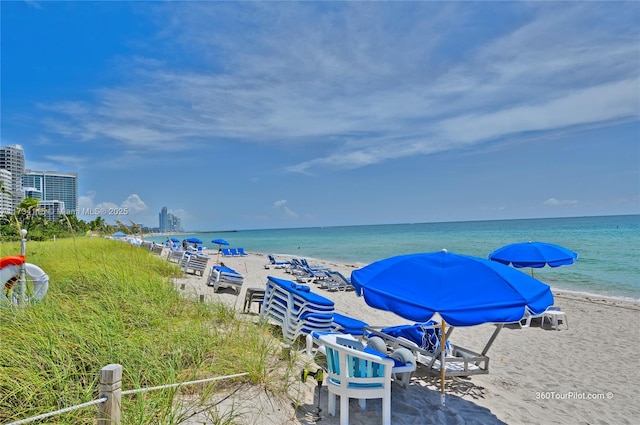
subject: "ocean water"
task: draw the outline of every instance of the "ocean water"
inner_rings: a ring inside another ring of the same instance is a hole
[[[194,236],[204,241],[207,247],[217,249],[217,245],[209,243],[213,239],[222,238],[228,241],[231,247],[242,247],[247,251],[269,254],[284,254],[316,259],[331,260],[360,267],[375,261],[396,255],[447,250],[451,252],[485,258],[493,251],[507,244],[528,241],[549,242],[563,246],[578,253],[578,261],[571,265],[552,268],[534,269],[535,277],[556,289],[594,295],[640,301],[640,215],[620,216],[534,219],[436,223],[400,224],[257,230],[179,235],[179,239]],[[165,236],[149,238],[159,242],[165,241]]]

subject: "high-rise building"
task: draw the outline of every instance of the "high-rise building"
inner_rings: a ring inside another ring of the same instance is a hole
[[[78,198],[78,190],[77,173],[64,173],[52,171],[40,171],[26,170],[22,177],[22,186],[33,192],[40,192],[42,201],[59,201],[63,203],[66,214],[78,214],[77,210]],[[54,211],[60,211],[57,207]]]
[[[38,207],[43,213],[46,219],[52,221],[57,219],[61,215],[66,213],[65,206],[64,202],[56,200],[51,201],[41,201],[38,203]]]
[[[167,231],[170,232],[182,232],[181,222],[180,218],[170,213],[167,216]]]
[[[24,197],[22,182],[22,176],[25,170],[25,160],[24,151],[21,145],[14,145],[0,146],[0,169],[4,169],[11,173],[10,185],[6,189],[11,192],[11,213],[18,206]]]
[[[11,181],[12,173],[5,169],[0,169],[0,182],[2,186],[0,193],[0,215],[9,214],[13,213],[13,198],[11,192]]]
[[[161,233],[163,233],[167,232],[168,226],[168,218],[167,207],[163,207],[160,212],[159,215],[159,229]]]
[[[176,232],[182,232],[181,222],[180,218],[172,214],[167,212],[167,207],[163,207],[159,215],[159,230],[161,233]]]

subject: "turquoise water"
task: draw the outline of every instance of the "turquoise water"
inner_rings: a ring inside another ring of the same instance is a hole
[[[315,228],[279,229],[189,234],[178,238],[194,236],[203,240],[209,248],[218,248],[209,241],[221,237],[229,242],[231,247],[243,247],[246,251],[277,254],[284,254],[335,261],[360,266],[391,256],[410,253],[439,251],[444,248],[452,252],[486,258],[494,250],[511,243],[527,241],[549,242],[569,248],[579,254],[578,261],[572,265],[553,268],[534,269],[535,277],[558,289],[617,298],[626,298],[640,301],[640,215],[620,216],[462,222],[354,226]],[[165,236],[149,238],[161,242]]]

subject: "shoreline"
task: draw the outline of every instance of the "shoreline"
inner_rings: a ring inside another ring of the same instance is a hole
[[[564,294],[571,296],[580,297],[593,300],[600,299],[608,301],[635,304],[640,305],[640,298],[635,298],[627,296],[609,295],[600,294],[592,292],[568,289],[558,288],[550,285],[553,293],[559,295]],[[307,258],[310,262],[328,265],[333,265],[339,268],[344,268],[349,274],[354,269],[365,267],[369,263],[351,262],[346,262],[338,260],[329,260],[308,256],[293,255],[286,253],[277,253],[251,252],[256,255],[267,257],[267,255],[273,255],[278,258],[287,259],[303,257]],[[218,248],[207,248],[211,252],[216,253]]]
[[[634,416],[634,396],[640,385],[640,372],[628,355],[640,340],[640,331],[634,324],[640,309],[640,303],[584,296],[553,290],[556,304],[566,313],[569,329],[552,330],[547,323],[543,328],[537,320],[528,328],[506,325],[487,354],[490,359],[490,374],[446,380],[446,408],[440,408],[439,380],[431,378],[413,378],[407,389],[392,385],[392,423],[401,425],[420,424],[529,424],[606,423],[631,424]],[[268,275],[293,280],[283,269],[265,268],[269,258],[264,254],[249,252],[247,257],[220,257],[220,262],[244,275],[244,283],[239,294],[224,289],[215,294],[206,284],[206,277],[187,276],[175,281],[185,285],[185,292],[197,298],[201,296],[205,302],[222,302],[233,307],[241,312],[247,287],[264,287]],[[353,292],[331,292],[310,283],[311,291],[333,301],[337,312],[365,321],[372,326],[390,326],[409,323],[395,314],[373,309]],[[451,337],[452,342],[479,352],[495,328],[491,323],[467,328],[456,328]],[[372,399],[362,411],[353,400],[351,405],[350,424],[365,425],[379,422],[380,402]],[[292,407],[268,412],[274,417],[273,424],[304,425],[315,423]],[[315,382],[293,386],[291,399],[297,399],[310,410],[316,405]],[[234,402],[247,407],[247,424],[259,423],[264,416],[254,416],[249,412],[270,409],[263,401],[257,407],[254,400],[240,396]],[[335,425],[339,424],[339,413],[334,417],[328,416],[326,385],[321,396],[322,424]],[[348,275],[354,267],[344,263],[307,258],[315,264],[324,265]],[[239,315],[250,320],[258,320],[257,309],[254,304],[250,313]],[[297,354],[302,362],[310,362],[304,355]],[[216,256],[212,255],[208,266],[215,264]],[[291,257],[282,255],[275,258],[282,261]],[[624,390],[621,381],[628,382]],[[273,334],[278,337],[277,327]]]

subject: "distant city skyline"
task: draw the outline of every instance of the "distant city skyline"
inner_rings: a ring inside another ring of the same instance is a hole
[[[162,208],[159,214],[159,230],[161,233],[174,232],[182,232],[181,219],[173,214],[168,212],[167,206]]]
[[[49,220],[55,220],[60,214],[78,214],[78,182],[77,173],[66,173],[54,171],[38,171],[25,168],[26,156],[23,146],[18,144],[10,145],[0,144],[0,178],[3,184],[3,192],[0,196],[0,214],[13,214],[25,197],[33,198],[38,200],[38,206],[44,213],[45,217]]]
[[[79,218],[92,221],[98,211],[107,222],[142,223],[155,228],[161,208],[179,218],[185,230],[223,230],[640,214],[640,2],[3,2],[0,17],[2,43],[1,144],[25,146],[27,169],[78,172],[78,200]]]

